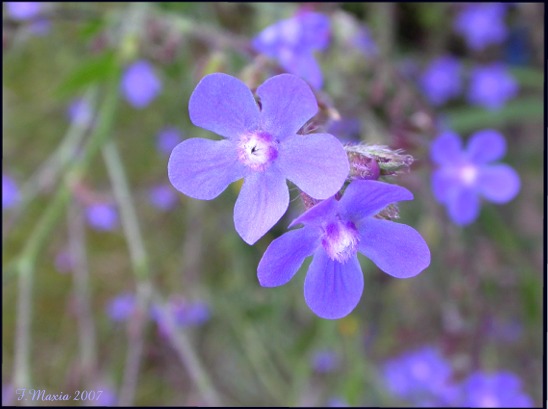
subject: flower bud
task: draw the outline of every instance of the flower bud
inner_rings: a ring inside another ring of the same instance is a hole
[[[385,146],[379,145],[349,145],[345,146],[351,165],[351,178],[353,171],[359,173],[361,167],[366,166],[367,160],[364,158],[373,159],[380,171],[378,175],[395,175],[409,172],[409,169],[414,160],[413,156],[404,153],[400,150],[393,150]],[[373,180],[373,177],[368,178]],[[374,175],[373,171],[371,174]]]

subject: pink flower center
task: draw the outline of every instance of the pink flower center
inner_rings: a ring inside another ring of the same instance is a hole
[[[322,238],[322,245],[330,258],[341,263],[345,262],[356,253],[359,241],[359,234],[354,224],[350,221],[345,223],[341,221],[338,221],[326,224]]]
[[[470,164],[466,164],[459,169],[459,176],[462,182],[467,186],[473,185],[475,182],[477,177],[478,171],[476,166]]]
[[[278,143],[270,134],[260,132],[258,133],[246,134],[240,137],[240,140],[237,148],[239,161],[250,168],[256,171],[263,171],[278,157]]]

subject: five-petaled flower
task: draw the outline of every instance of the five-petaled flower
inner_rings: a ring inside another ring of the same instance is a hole
[[[168,161],[168,177],[176,189],[193,198],[207,200],[217,197],[231,183],[244,177],[244,182],[234,208],[234,220],[236,231],[249,244],[255,244],[283,215],[289,206],[289,192],[286,182],[287,178],[309,195],[317,199],[325,199],[335,194],[342,186],[349,172],[349,163],[342,144],[332,135],[323,133],[303,135],[297,133],[306,122],[316,114],[318,107],[314,94],[306,83],[294,75],[284,74],[270,78],[257,88],[256,93],[260,99],[260,108],[249,88],[238,79],[223,73],[214,73],[203,78],[194,91],[189,102],[190,119],[195,125],[224,136],[225,140],[217,141],[199,138],[187,139],[175,147]]]
[[[358,251],[370,259],[384,272],[398,278],[407,278],[417,275],[430,264],[430,251],[425,241],[416,230],[406,225],[373,217],[390,204],[399,201],[413,199],[412,193],[402,187],[377,181],[357,180],[348,185],[340,201],[334,196],[317,204],[292,222],[289,227],[303,223],[304,228],[290,231],[273,241],[267,249],[258,266],[258,280],[262,286],[269,287],[284,285],[296,274],[306,257],[314,256],[305,279],[304,288],[304,298],[312,311],[322,318],[335,319],[344,317],[356,307],[362,295],[364,283],[362,271],[357,256]]]
[[[451,219],[458,225],[464,225],[473,222],[478,216],[480,205],[479,199],[481,195],[488,200],[497,203],[505,203],[514,198],[520,189],[520,180],[518,174],[508,164],[490,163],[503,157],[506,150],[506,143],[503,136],[495,130],[488,129],[479,131],[472,135],[466,149],[462,150],[460,137],[453,132],[448,131],[441,134],[433,143],[431,147],[431,158],[440,167],[433,172],[432,182],[433,192],[436,199],[447,207]]]
[[[330,33],[330,22],[328,17],[320,13],[310,12],[302,12],[291,18],[280,21],[264,29],[252,42],[254,48],[258,51],[276,59],[283,68],[290,73],[297,75],[308,81],[315,88],[321,88],[323,81],[321,70],[314,56],[314,51],[322,51],[326,49],[329,43]]]

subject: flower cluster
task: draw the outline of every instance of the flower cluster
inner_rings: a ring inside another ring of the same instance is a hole
[[[436,347],[426,346],[405,353],[384,363],[382,370],[382,376],[386,383],[388,391],[395,397],[399,399],[421,407],[533,407],[533,400],[522,391],[520,379],[514,374],[508,371],[489,373],[482,371],[475,371],[463,380],[459,382],[455,381],[451,364],[440,352]]]
[[[328,18],[323,14],[312,12],[302,12],[292,18],[280,21],[264,29],[252,42],[255,50],[277,60],[282,67],[288,72],[297,75],[306,80],[316,89],[322,88],[323,78],[319,65],[314,57],[314,51],[324,51],[329,44],[330,32],[330,23]]]
[[[432,187],[434,195],[439,202],[446,206],[450,217],[455,224],[465,225],[474,221],[478,217],[480,206],[480,196],[495,203],[505,203],[513,199],[517,194],[520,188],[520,179],[515,170],[506,164],[491,163],[503,157],[506,151],[506,143],[504,138],[501,134],[494,130],[487,129],[473,133],[465,149],[462,148],[459,136],[453,132],[447,131],[438,136],[431,145],[431,159],[439,166],[434,172],[432,178]]]
[[[247,244],[254,244],[283,216],[289,205],[288,179],[300,189],[311,207],[288,226],[303,224],[303,228],[290,231],[273,241],[267,249],[257,269],[259,283],[266,288],[286,284],[296,274],[306,257],[314,256],[305,281],[304,292],[306,303],[320,317],[331,319],[343,318],[357,306],[363,290],[363,275],[357,256],[358,251],[369,258],[383,271],[397,278],[413,277],[430,264],[430,253],[426,243],[417,231],[408,226],[375,217],[388,206],[403,200],[411,200],[413,196],[407,189],[375,180],[383,170],[393,175],[404,166],[410,166],[407,156],[392,152],[384,147],[349,148],[348,155],[343,146],[334,136],[325,133],[302,134],[303,126],[318,112],[318,104],[309,86],[295,75],[285,74],[271,77],[256,89],[259,103],[244,83],[226,74],[216,73],[203,77],[191,96],[189,106],[190,119],[194,124],[223,136],[224,140],[217,141],[195,138],[185,140],[174,148],[168,163],[168,176],[174,188],[191,197],[206,200],[216,198],[230,183],[244,179],[234,210],[235,229]],[[374,159],[382,159],[384,168],[378,166]],[[352,181],[342,193],[346,179]],[[378,167],[374,173],[372,162]]]

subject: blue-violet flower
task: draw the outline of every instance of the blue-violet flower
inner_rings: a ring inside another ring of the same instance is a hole
[[[443,104],[449,100],[458,96],[461,91],[461,64],[456,58],[448,55],[439,57],[432,61],[423,74],[420,79],[420,85],[425,95],[431,103],[438,106]]]
[[[462,150],[460,137],[455,133],[448,131],[443,133],[434,140],[431,147],[431,158],[439,167],[432,175],[432,186],[434,195],[439,202],[447,207],[449,215],[453,222],[459,225],[465,225],[474,221],[478,217],[480,206],[480,196],[495,203],[505,203],[514,198],[520,189],[520,180],[518,174],[508,164],[490,163],[503,157],[506,150],[506,143],[504,138],[501,134],[494,130],[487,129],[476,132],[471,136],[466,149]]]
[[[498,63],[494,63],[486,66],[481,66],[474,68],[471,74],[471,79],[468,94],[468,99],[470,103],[484,107],[490,110],[496,110],[501,108],[505,105],[507,101],[515,97],[518,91],[518,86],[516,81],[503,64]]]
[[[316,114],[318,107],[315,97],[309,86],[297,76],[284,74],[272,77],[259,86],[256,92],[260,100],[260,108],[246,84],[233,77],[219,72],[204,77],[197,86],[190,98],[189,107],[190,119],[194,124],[223,136],[226,140],[216,141],[199,138],[187,139],[175,147],[168,161],[168,177],[176,189],[193,198],[207,200],[217,197],[230,183],[245,178],[234,208],[234,220],[236,231],[249,244],[255,244],[283,215],[289,206],[289,192],[286,182],[287,178],[309,195],[318,199],[325,199],[335,194],[342,186],[349,172],[349,164],[343,145],[333,136],[325,133],[302,135],[296,134],[306,122]]]
[[[125,68],[120,86],[122,93],[127,101],[135,108],[141,109],[149,105],[155,99],[162,89],[162,83],[155,73],[152,65],[147,60],[138,60]]]
[[[322,318],[335,319],[344,317],[356,307],[362,295],[364,282],[363,275],[357,256],[358,251],[370,259],[384,272],[398,278],[407,278],[417,275],[430,264],[430,252],[425,241],[416,230],[406,225],[373,217],[390,204],[399,201],[413,199],[413,194],[403,187],[372,180],[357,180],[350,183],[340,201],[334,196],[317,204],[292,222],[289,227],[303,223],[304,228],[290,231],[273,241],[267,249],[258,265],[258,280],[262,286],[269,287],[284,285],[295,275],[307,256],[314,256],[306,276],[304,286],[304,298],[312,311]]]
[[[486,373],[478,371],[469,376],[463,383],[462,387],[463,391],[463,402],[460,404],[465,407],[480,407],[484,408],[505,407],[511,408],[524,407],[533,407],[534,404],[531,398],[521,390],[521,380],[514,374],[507,371],[503,371],[495,373]]]
[[[313,53],[315,51],[322,51],[328,47],[330,35],[330,22],[327,16],[320,13],[310,12],[302,12],[291,18],[280,21],[266,28],[254,38],[252,44],[257,51],[277,60],[282,67],[290,73],[297,75],[306,80],[315,88],[321,88],[323,81],[322,73]]]
[[[490,44],[498,44],[505,40],[507,33],[507,29],[504,21],[506,12],[506,5],[503,3],[482,3],[480,4],[469,4],[457,15],[454,25],[455,31],[462,35],[465,39],[469,47],[473,50],[480,51]]]

